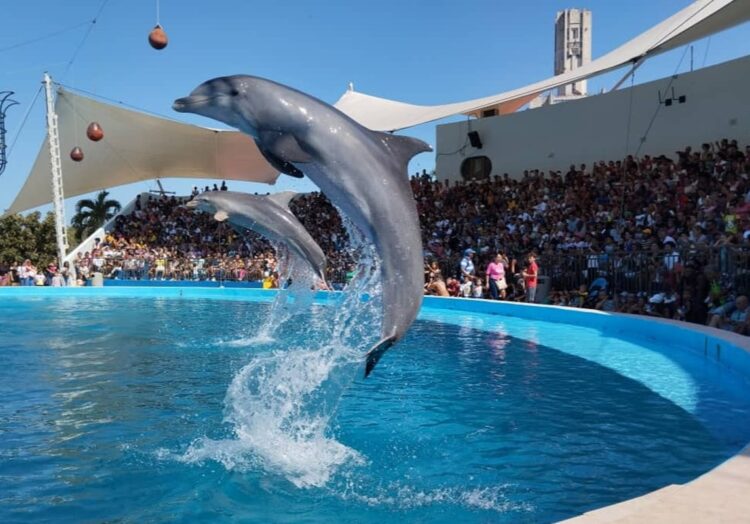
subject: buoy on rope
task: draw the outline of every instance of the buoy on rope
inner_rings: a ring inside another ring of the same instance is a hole
[[[70,153],[70,157],[73,161],[78,162],[82,161],[84,157],[83,151],[82,150],[79,146],[75,146],[71,151]]]
[[[86,133],[89,140],[96,142],[100,141],[104,135],[102,128],[98,122],[91,122],[87,128]]]
[[[154,28],[150,33],[148,37],[149,44],[156,50],[162,50],[167,46],[168,42],[168,37],[163,29],[159,23]]]

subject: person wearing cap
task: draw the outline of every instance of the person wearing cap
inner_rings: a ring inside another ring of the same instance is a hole
[[[473,249],[469,248],[464,251],[464,255],[460,262],[460,279],[462,283],[468,282],[472,282],[475,271],[474,263],[472,259],[475,252]]]

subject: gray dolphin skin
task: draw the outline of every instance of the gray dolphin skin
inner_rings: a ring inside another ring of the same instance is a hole
[[[266,196],[257,196],[233,191],[212,191],[199,194],[187,203],[186,207],[212,214],[218,221],[226,220],[233,225],[252,230],[273,241],[282,243],[308,263],[319,278],[325,280],[326,259],[323,251],[287,206],[296,194],[290,191]]]
[[[421,140],[369,130],[330,105],[295,89],[258,77],[237,75],[213,79],[199,86],[187,97],[176,100],[173,107],[176,111],[194,113],[221,121],[252,136],[265,158],[282,173],[298,177],[307,175],[335,205],[339,207],[374,245],[381,259],[384,316],[380,341],[367,354],[365,377],[370,373],[384,353],[404,335],[416,317],[423,299],[423,255],[419,220],[407,172],[408,162],[416,154],[433,149]]]

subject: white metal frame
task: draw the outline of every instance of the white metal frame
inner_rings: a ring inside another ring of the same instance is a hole
[[[58,122],[58,118],[54,108],[52,85],[52,80],[48,73],[44,73],[44,80],[46,99],[47,126],[50,157],[51,179],[52,187],[58,260],[59,267],[62,267],[68,247],[68,243],[65,220],[64,198]]]

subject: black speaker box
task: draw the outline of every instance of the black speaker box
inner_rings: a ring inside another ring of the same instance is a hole
[[[483,145],[478,132],[476,131],[470,131],[469,133],[468,131],[468,136],[471,146],[477,149],[481,149]]]

